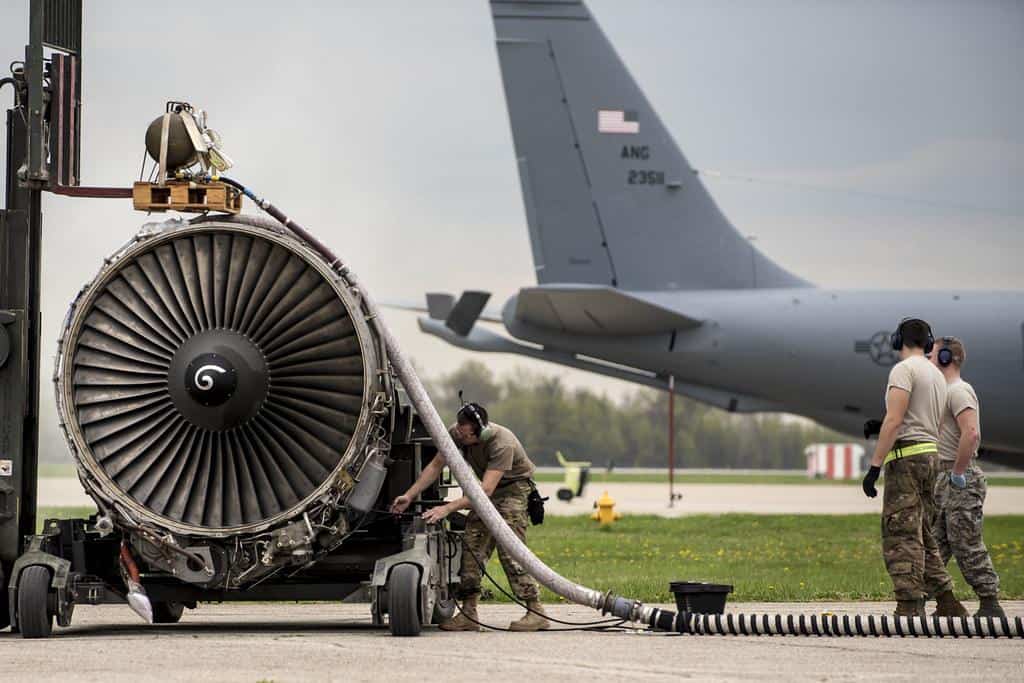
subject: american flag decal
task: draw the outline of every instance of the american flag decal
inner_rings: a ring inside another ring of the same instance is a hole
[[[598,132],[602,133],[621,134],[638,134],[639,130],[639,125],[636,111],[610,110],[598,110]]]

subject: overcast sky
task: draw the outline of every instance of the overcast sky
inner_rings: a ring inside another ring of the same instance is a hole
[[[766,253],[788,269],[824,287],[1022,288],[1020,261],[1024,240],[1024,2],[823,2],[591,0],[591,9],[694,167],[793,183],[899,196],[976,208],[955,209],[726,179],[705,181],[727,216]],[[488,4],[485,0],[290,2],[124,2],[85,0],[82,180],[89,185],[127,186],[138,177],[145,128],[170,99],[185,99],[206,110],[237,165],[232,174],[272,200],[347,258],[380,299],[419,299],[425,290],[489,289],[497,304],[534,279]],[[107,256],[149,219],[124,201],[48,197],[44,199],[44,354],[49,362],[67,304]],[[395,312],[388,319],[429,375],[449,370],[471,355],[418,333],[414,314]],[[21,57],[27,36],[27,0],[1,0],[0,43],[8,60]],[[570,383],[596,386],[618,396],[627,385],[560,369]],[[555,372],[555,366],[487,356],[501,372],[518,365]],[[55,421],[48,390],[44,395],[44,425],[51,431]]]

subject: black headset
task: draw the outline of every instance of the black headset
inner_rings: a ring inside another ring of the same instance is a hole
[[[918,318],[909,317],[901,320],[896,331],[892,333],[890,338],[891,346],[894,351],[898,351],[902,349],[904,345],[904,341],[902,333],[902,329],[904,325],[910,322],[921,322],[928,330],[923,350],[926,355],[931,353],[934,347],[934,338],[929,324],[925,321]]]
[[[947,367],[954,362],[954,355],[947,345],[956,339],[952,337],[942,337],[941,340],[944,346],[937,353],[937,359],[940,366]]]
[[[495,435],[495,431],[488,421],[483,418],[481,412],[484,409],[478,404],[470,402],[466,402],[463,398],[463,391],[459,389],[458,396],[462,405],[456,415],[466,417],[477,426],[475,431],[479,440],[483,442],[489,441]]]

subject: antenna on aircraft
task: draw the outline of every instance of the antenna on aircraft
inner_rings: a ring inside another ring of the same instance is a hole
[[[669,487],[669,500],[668,507],[673,508],[676,500],[682,499],[682,494],[674,492],[675,448],[675,380],[674,375],[670,374],[668,381],[668,465]]]

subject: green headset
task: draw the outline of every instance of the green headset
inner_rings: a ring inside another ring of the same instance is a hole
[[[490,440],[495,436],[496,432],[489,422],[487,412],[481,405],[471,402],[466,402],[463,398],[463,391],[459,390],[458,395],[459,399],[462,404],[457,414],[457,417],[463,417],[474,424],[477,437],[481,442],[486,442]]]

